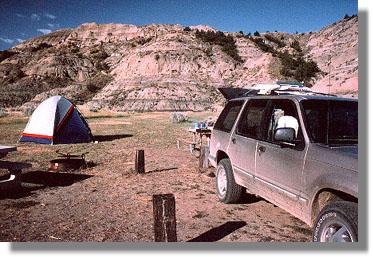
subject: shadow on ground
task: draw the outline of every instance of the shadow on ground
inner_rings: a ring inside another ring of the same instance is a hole
[[[94,137],[94,141],[102,142],[118,140],[119,139],[131,137],[134,136],[131,134],[121,134],[117,135],[95,135]]]
[[[61,173],[41,171],[35,171],[31,172],[25,173],[21,175],[21,182],[24,183],[28,183],[46,186],[52,187],[63,186],[67,186],[71,185],[76,182],[84,180],[93,176],[93,175],[82,174],[70,173]]]
[[[171,167],[167,168],[163,168],[155,169],[148,171],[145,172],[145,174],[159,172],[169,171],[173,170],[177,170],[179,168],[177,167]]]
[[[15,190],[16,189],[10,190],[1,190],[0,195],[0,200],[9,199],[19,199],[33,195],[34,195],[33,191],[45,188],[45,186],[35,185],[33,186],[19,187]]]
[[[89,178],[94,175],[81,174],[67,173],[60,173],[41,171],[34,171],[26,173],[20,175],[21,186],[4,191],[5,190],[0,190],[0,199],[17,199],[29,196],[33,194],[33,191],[45,188],[46,187],[50,187],[69,186],[75,183]]]
[[[229,221],[215,228],[209,230],[198,236],[197,237],[190,240],[187,242],[215,242],[223,238],[237,230],[245,226],[247,223],[243,221]]]
[[[251,204],[256,203],[260,201],[264,201],[268,202],[266,200],[262,198],[252,194],[246,193],[244,193],[241,197],[237,203],[238,204]]]

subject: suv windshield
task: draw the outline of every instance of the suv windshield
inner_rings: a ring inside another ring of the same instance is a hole
[[[314,100],[308,99],[301,102],[304,114],[305,125],[313,142],[331,145],[339,145],[358,144],[358,102],[356,101],[321,100]]]

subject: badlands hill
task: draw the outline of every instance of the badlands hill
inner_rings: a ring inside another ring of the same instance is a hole
[[[21,110],[33,109],[41,101],[52,95],[61,94],[79,104],[84,104],[93,110],[107,108],[120,111],[179,110],[202,110],[215,108],[224,101],[216,88],[223,86],[238,87],[249,87],[257,83],[273,82],[277,80],[303,80],[316,91],[352,96],[356,97],[358,93],[358,18],[354,15],[324,28],[320,31],[301,34],[291,34],[280,32],[271,32],[249,35],[241,33],[223,33],[207,26],[155,25],[138,26],[119,24],[84,24],[74,29],[64,29],[26,41],[10,49],[0,52],[0,107],[14,107]]]

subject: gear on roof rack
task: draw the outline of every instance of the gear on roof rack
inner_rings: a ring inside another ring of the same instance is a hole
[[[316,92],[312,91],[310,88],[306,87],[301,83],[297,82],[290,82],[278,81],[273,84],[257,84],[249,88],[219,88],[219,90],[223,95],[226,99],[230,100],[236,98],[249,96],[266,95],[313,95],[336,96],[334,95]]]

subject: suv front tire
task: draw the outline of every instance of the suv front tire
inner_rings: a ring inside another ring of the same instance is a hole
[[[358,212],[357,203],[344,201],[336,201],[338,202],[333,202],[324,207],[318,216],[314,225],[313,230],[313,242],[358,242]]]
[[[217,195],[220,201],[224,203],[237,203],[242,196],[244,192],[244,188],[236,183],[234,179],[231,163],[230,163],[229,159],[226,158],[219,161],[217,168],[216,175],[216,187]]]

